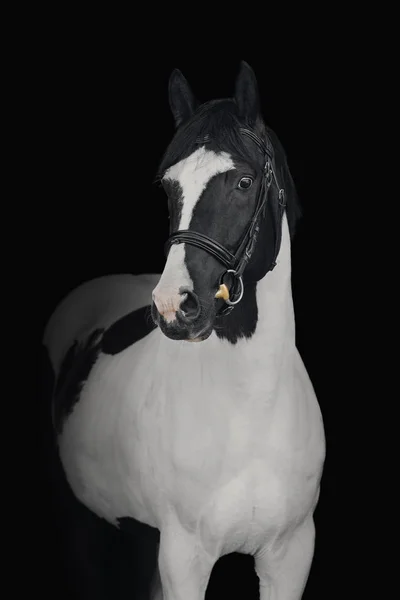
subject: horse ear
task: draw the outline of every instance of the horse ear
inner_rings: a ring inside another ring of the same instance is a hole
[[[241,61],[240,68],[236,81],[235,90],[235,99],[241,116],[252,123],[255,123],[260,117],[260,104],[257,80],[254,72],[250,66],[245,61]]]
[[[191,117],[198,105],[196,100],[186,79],[179,69],[174,69],[169,80],[169,103],[174,119],[177,128]]]

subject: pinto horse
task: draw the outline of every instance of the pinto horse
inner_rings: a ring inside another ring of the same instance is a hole
[[[299,600],[303,594],[314,555],[315,529],[313,515],[318,499],[325,458],[325,437],[319,402],[296,345],[294,311],[291,286],[291,241],[300,209],[284,151],[276,135],[262,120],[256,75],[246,62],[241,62],[233,98],[198,104],[183,74],[175,69],[169,80],[169,101],[175,124],[174,135],[159,167],[159,179],[169,200],[170,234],[166,244],[167,260],[162,275],[110,275],[85,282],[63,299],[48,321],[43,339],[53,371],[52,413],[58,451],[68,483],[76,498],[91,511],[117,528],[126,517],[158,530],[156,566],[152,586],[143,597],[168,600],[204,600],[212,568],[221,556],[235,552],[253,555],[262,600]]]

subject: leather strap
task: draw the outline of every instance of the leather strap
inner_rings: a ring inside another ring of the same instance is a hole
[[[188,243],[204,250],[211,254],[216,258],[228,269],[233,269],[235,265],[236,257],[230,252],[222,246],[222,245],[203,234],[195,231],[187,230],[178,230],[167,239],[166,246],[167,252],[171,245],[182,243]]]

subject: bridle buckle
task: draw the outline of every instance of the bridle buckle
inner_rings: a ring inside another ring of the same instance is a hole
[[[238,275],[236,270],[232,269],[228,269],[222,276],[220,281],[221,281],[219,288],[214,298],[220,298],[224,299],[225,303],[230,306],[233,307],[239,303],[242,300],[244,292],[244,286],[242,276]],[[223,282],[224,276],[228,273],[232,274],[232,276],[236,278],[240,285],[240,290],[237,300],[230,300],[230,293],[228,287]]]

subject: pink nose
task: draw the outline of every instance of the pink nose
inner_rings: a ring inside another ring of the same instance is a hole
[[[182,290],[181,293],[166,293],[166,291],[155,288],[152,295],[153,301],[160,315],[169,323],[176,321],[178,312],[181,321],[183,320],[187,322],[196,320],[200,314],[200,304],[197,295],[189,290]]]
[[[183,298],[180,294],[167,289],[157,289],[156,287],[152,294],[153,301],[160,315],[163,316],[166,321],[170,323],[176,320],[176,313],[179,309]]]

